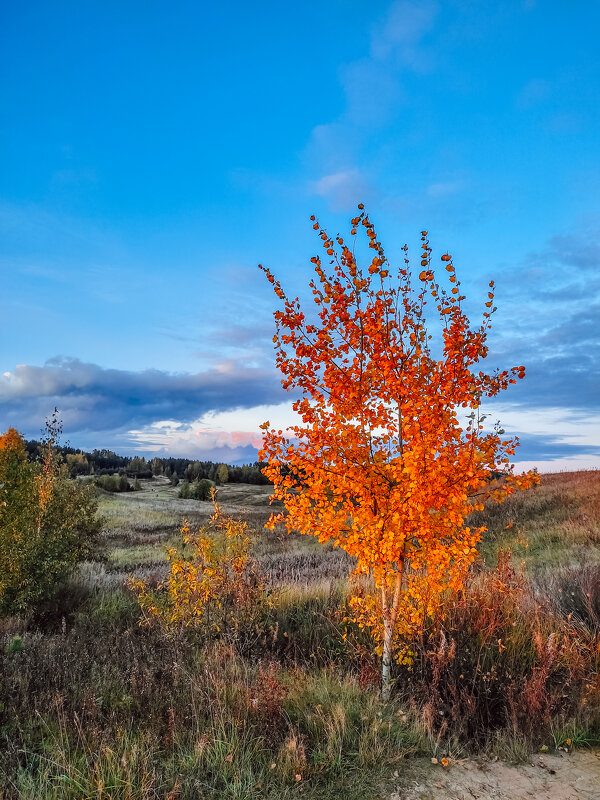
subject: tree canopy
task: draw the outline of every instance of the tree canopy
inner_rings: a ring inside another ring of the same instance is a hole
[[[480,324],[472,326],[466,314],[459,281],[450,254],[442,255],[442,277],[435,277],[427,232],[423,230],[419,273],[413,276],[405,246],[402,266],[393,271],[371,222],[361,206],[352,223],[349,245],[338,235],[334,239],[312,218],[327,257],[327,268],[318,255],[311,259],[317,277],[310,282],[315,309],[310,314],[296,298],[290,300],[270,270],[262,267],[283,307],[275,312],[277,330],[273,339],[284,388],[302,393],[293,406],[302,421],[286,432],[264,425],[264,447],[258,457],[269,462],[264,472],[274,485],[273,499],[283,500],[285,511],[272,517],[271,524],[282,519],[288,527],[341,547],[357,559],[357,573],[371,575],[377,592],[357,592],[353,602],[358,622],[370,626],[383,654],[384,687],[389,680],[393,649],[402,657],[401,636],[421,625],[447,588],[460,587],[484,530],[464,524],[470,512],[490,496],[500,500],[535,481],[534,474],[514,475],[510,462],[518,442],[497,426],[489,431],[483,424],[481,404],[525,376],[523,365],[487,373],[478,367],[488,353],[486,342],[493,312],[494,285],[491,281]],[[359,227],[364,232],[372,257],[362,268],[355,254]],[[425,313],[437,318],[437,340]],[[499,471],[505,476],[499,483],[490,480]]]

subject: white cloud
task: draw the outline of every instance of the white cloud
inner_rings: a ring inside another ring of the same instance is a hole
[[[313,183],[312,188],[314,193],[328,200],[332,211],[345,211],[356,207],[358,202],[368,200],[372,193],[371,188],[358,170],[352,169],[326,175]]]
[[[504,405],[496,401],[483,408],[490,423],[498,420],[509,435],[518,434],[520,441],[520,445],[515,454],[517,470],[536,468],[541,472],[556,472],[564,470],[595,469],[600,468],[600,420],[596,414],[581,412],[564,408],[528,408],[521,405]]]
[[[591,446],[600,448],[600,420],[596,414],[584,414],[563,408],[526,408],[520,405],[503,405],[497,402],[487,404],[484,410],[488,415],[488,419],[499,420],[505,428],[513,430],[526,431],[533,436],[553,436],[558,443],[576,446]]]
[[[426,57],[418,48],[422,38],[433,28],[439,9],[439,4],[433,0],[398,0],[391,5],[384,23],[374,26],[371,38],[371,54],[374,59],[379,60],[394,58],[410,68],[420,71],[425,65]]]
[[[282,404],[257,406],[250,408],[221,412],[209,412],[186,426],[170,420],[159,421],[128,432],[128,438],[138,451],[161,454],[167,456],[182,456],[204,460],[215,460],[230,463],[241,460],[255,461],[256,452],[262,446],[262,435],[260,426],[268,420],[273,427],[285,429],[299,421],[291,407],[291,401]]]
[[[430,198],[443,198],[459,193],[463,187],[463,183],[460,181],[449,181],[447,182],[442,182],[428,185],[426,192]]]
[[[386,13],[373,23],[369,55],[350,62],[340,70],[340,81],[345,93],[345,106],[338,119],[314,127],[306,148],[306,158],[320,177],[310,185],[313,192],[329,199],[331,209],[335,211],[347,210],[363,199],[367,184],[356,167],[362,146],[367,138],[395,119],[405,100],[402,84],[402,72],[426,72],[431,69],[434,58],[434,50],[423,47],[423,38],[434,27],[440,6],[433,0],[397,0],[389,6]]]
[[[532,469],[536,469],[543,474],[563,472],[570,472],[582,470],[600,470],[600,456],[589,455],[587,456],[573,456],[545,461],[519,461],[515,462],[515,472],[528,471]]]

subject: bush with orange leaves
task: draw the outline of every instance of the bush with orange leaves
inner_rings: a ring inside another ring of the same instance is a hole
[[[136,594],[143,613],[143,622],[157,621],[170,636],[191,627],[211,637],[218,637],[230,640],[237,638],[241,627],[250,628],[257,623],[262,610],[267,605],[267,597],[259,578],[256,566],[249,556],[251,541],[246,534],[246,523],[225,516],[217,503],[213,489],[214,512],[208,526],[192,534],[188,523],[184,521],[181,531],[183,547],[179,550],[172,548],[168,550],[169,572],[154,590],[142,580],[131,578],[127,584]]]
[[[480,408],[484,399],[494,397],[526,374],[523,365],[488,374],[476,367],[487,355],[486,338],[493,312],[494,284],[490,283],[480,325],[472,326],[463,307],[464,296],[450,254],[441,256],[444,279],[435,277],[427,232],[422,232],[419,276],[413,279],[405,246],[404,264],[394,273],[362,204],[352,222],[349,244],[339,234],[334,239],[312,218],[327,255],[328,268],[317,255],[311,259],[317,276],[309,283],[316,308],[309,317],[297,298],[290,300],[270,270],[262,267],[283,307],[274,313],[278,330],[273,338],[284,388],[302,393],[293,406],[302,421],[285,432],[264,424],[264,443],[259,458],[268,462],[264,472],[274,485],[273,499],[284,501],[285,511],[272,517],[271,524],[283,520],[288,527],[341,547],[357,559],[357,574],[370,575],[376,591],[357,593],[353,602],[356,620],[371,629],[382,657],[382,691],[389,697],[393,656],[404,662],[410,655],[403,644],[435,613],[444,592],[461,588],[484,529],[464,525],[467,516],[490,496],[499,501],[537,481],[535,474],[513,475],[510,462],[518,441],[504,436],[499,426],[486,432]],[[364,231],[372,256],[362,269],[356,255],[358,228]],[[439,321],[438,341],[433,340],[426,318],[429,303]],[[506,475],[499,484],[489,480],[499,472]]]

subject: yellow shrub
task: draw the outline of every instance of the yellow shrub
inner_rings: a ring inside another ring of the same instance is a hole
[[[266,598],[254,564],[249,555],[251,541],[246,532],[246,523],[224,515],[216,502],[213,490],[214,512],[207,527],[202,528],[196,533],[191,533],[187,521],[181,527],[182,549],[172,548],[166,553],[170,567],[166,577],[154,591],[141,580],[131,578],[128,585],[137,595],[146,623],[156,619],[169,634],[191,625],[213,635],[235,636],[242,622],[252,622]]]

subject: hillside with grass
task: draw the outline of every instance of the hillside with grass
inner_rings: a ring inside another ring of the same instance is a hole
[[[446,796],[428,793],[438,774],[451,783],[453,766],[469,755],[519,762],[538,751],[568,753],[600,745],[600,473],[592,471],[541,476],[540,486],[473,513],[473,523],[489,528],[466,586],[447,598],[444,613],[427,621],[422,635],[406,643],[406,659],[395,665],[392,701],[380,702],[380,667],[368,632],[352,622],[348,607],[352,558],[311,538],[263,528],[270,514],[269,486],[226,484],[217,493],[223,515],[246,522],[262,596],[260,608],[239,625],[216,632],[204,624],[169,630],[143,615],[135,593],[126,584],[131,576],[154,588],[168,575],[167,552],[181,547],[180,528],[184,517],[191,531],[210,526],[212,503],[181,498],[168,478],[140,479],[140,490],[116,495],[96,488],[103,522],[101,559],[82,563],[58,595],[35,613],[0,620],[0,797],[63,800],[79,798],[337,798],[376,798],[411,790],[411,797]]]

